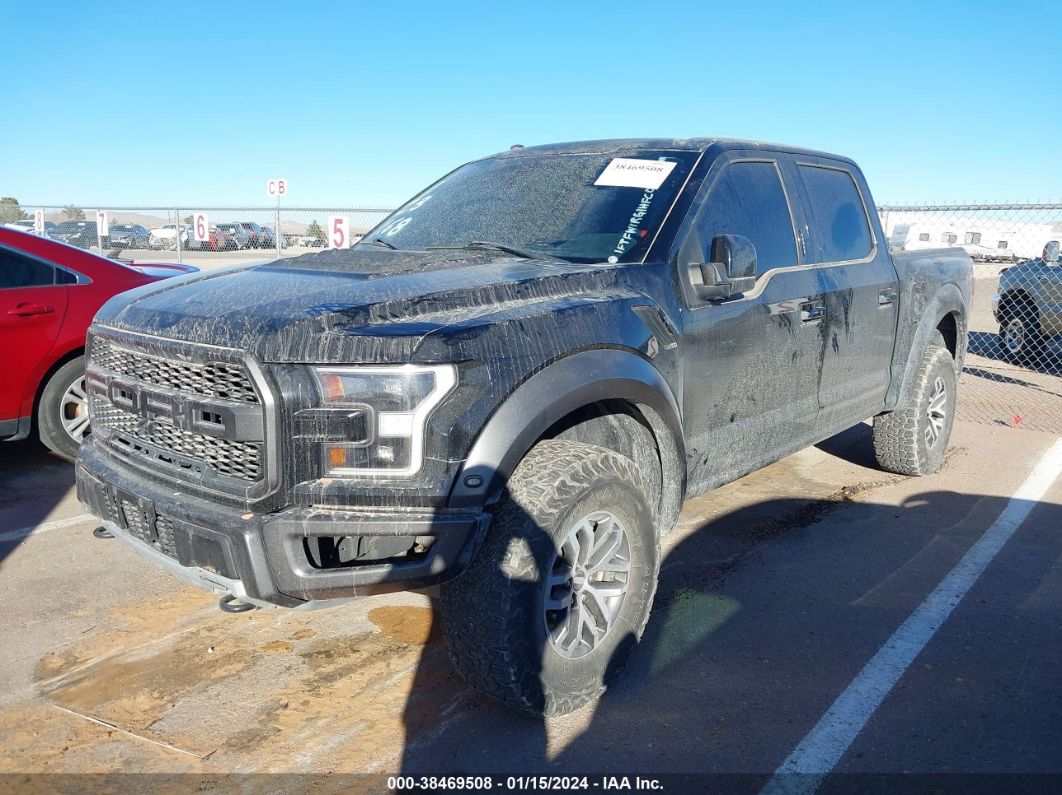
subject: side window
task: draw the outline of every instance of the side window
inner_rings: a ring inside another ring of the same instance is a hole
[[[0,249],[0,289],[46,286],[55,285],[55,272],[53,268],[44,263],[6,251]]]
[[[755,247],[757,256],[757,277],[768,270],[797,264],[797,253],[792,219],[778,170],[773,162],[737,162],[726,166],[698,214],[685,245],[698,247],[705,261],[710,261],[712,240],[722,234],[740,235],[750,240]]]
[[[929,233],[920,233],[918,239],[920,241],[925,242],[929,241],[930,237]]]
[[[852,176],[846,171],[840,169],[802,165],[799,170],[807,191],[818,239],[823,249],[819,258],[823,262],[837,262],[862,259],[870,254],[872,249],[872,237],[864,205]]]
[[[977,232],[967,232],[965,235],[965,244],[980,244],[981,238],[981,233]]]

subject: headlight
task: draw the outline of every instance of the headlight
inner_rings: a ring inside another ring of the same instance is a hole
[[[333,435],[322,443],[322,471],[328,476],[378,476],[407,477],[416,474],[422,466],[425,429],[429,415],[456,385],[456,368],[452,365],[402,365],[398,366],[362,366],[313,368],[320,389],[322,404],[349,421],[350,433],[344,438]]]

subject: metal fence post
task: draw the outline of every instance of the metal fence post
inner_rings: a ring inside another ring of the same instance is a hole
[[[281,251],[281,232],[280,223],[281,217],[280,208],[281,202],[279,192],[277,196],[276,217],[274,233],[276,249],[276,256],[278,260],[282,257]]]
[[[176,242],[177,260],[178,264],[182,264],[182,247],[181,218],[179,208],[174,208],[175,218],[175,228]]]

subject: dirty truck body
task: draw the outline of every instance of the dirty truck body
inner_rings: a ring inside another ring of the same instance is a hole
[[[78,496],[112,533],[184,580],[244,602],[296,608],[390,590],[440,585],[444,627],[456,665],[473,684],[518,709],[538,714],[568,711],[604,690],[604,672],[643,630],[655,590],[660,536],[673,526],[683,501],[875,416],[875,449],[883,467],[913,475],[933,471],[947,446],[970,300],[970,260],[959,248],[890,256],[865,179],[850,159],[740,140],[612,140],[516,149],[458,168],[407,203],[354,247],[182,278],[132,291],[106,304],[89,332],[87,373],[94,431],[77,460]]]

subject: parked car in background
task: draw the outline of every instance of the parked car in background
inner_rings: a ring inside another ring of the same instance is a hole
[[[1036,363],[1041,360],[1052,338],[1062,333],[1062,265],[1059,254],[1060,242],[1055,240],[1047,243],[1040,258],[1029,259],[1001,271],[998,291],[993,297],[993,310],[1000,327],[999,334],[1000,349],[1004,357],[1017,363]],[[1052,362],[1056,366],[1062,366],[1062,362]]]
[[[144,226],[137,224],[110,224],[108,228],[108,234],[102,238],[102,244],[104,248],[115,249],[144,249],[148,248],[150,233]]]
[[[247,241],[247,247],[254,248],[266,248],[275,246],[272,230],[263,227],[254,222],[239,222],[234,225],[239,228],[246,236]]]
[[[180,236],[181,247],[185,249],[197,248],[191,244],[195,243],[193,231],[189,225],[166,224],[150,229],[148,244],[149,248],[158,249],[175,250],[177,246],[178,236]]]
[[[214,226],[209,233],[209,239],[207,243],[199,245],[213,251],[227,251],[234,250],[238,247],[230,231]]]
[[[34,432],[46,446],[61,456],[72,460],[89,427],[84,376],[86,330],[102,304],[118,293],[171,276],[194,272],[198,269],[188,265],[121,262],[37,236],[0,227],[0,348],[3,352],[3,376],[0,380],[0,439],[22,439]]]
[[[262,248],[275,248],[277,244],[277,236],[274,229],[269,226],[263,226],[261,229],[262,238],[265,242]],[[283,249],[289,245],[286,235],[280,235],[280,247]]]
[[[25,232],[35,233],[35,221],[32,219],[22,219],[4,224],[5,227]],[[57,226],[56,222],[50,221],[44,221],[44,235],[48,237],[52,236]]]
[[[99,243],[95,221],[68,221],[59,223],[56,227],[52,236],[57,240],[83,249],[87,249]]]
[[[225,241],[224,245],[215,250],[239,250],[246,249],[251,247],[251,234],[242,224],[232,223],[216,224],[215,230],[221,234],[218,239]]]

